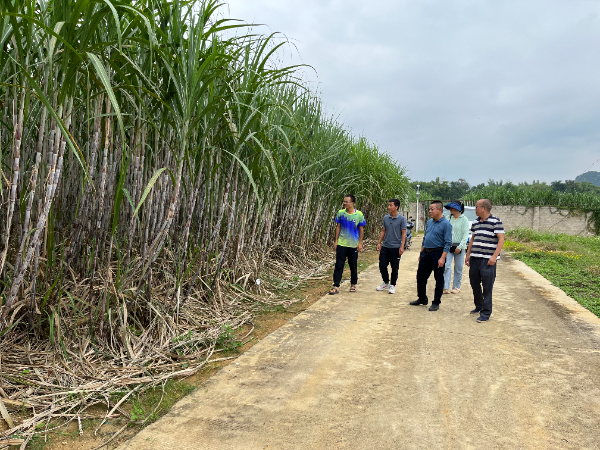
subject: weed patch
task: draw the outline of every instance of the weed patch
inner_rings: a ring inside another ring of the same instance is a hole
[[[504,247],[505,251],[510,252],[514,258],[524,262],[600,318],[600,267],[597,263],[600,259],[600,240],[597,236],[591,237],[570,236],[562,234],[540,233],[530,230],[517,229],[507,233],[507,240]]]
[[[216,348],[224,350],[225,352],[229,352],[236,351],[242,346],[242,342],[238,340],[235,334],[234,330],[230,324],[226,324],[221,327],[221,332],[216,341]]]

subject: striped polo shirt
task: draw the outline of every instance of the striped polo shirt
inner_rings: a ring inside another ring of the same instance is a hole
[[[501,220],[495,216],[491,215],[485,220],[483,220],[479,217],[474,221],[471,227],[473,241],[470,256],[475,257],[488,259],[492,257],[498,245],[498,238],[497,234],[501,234],[505,233]]]

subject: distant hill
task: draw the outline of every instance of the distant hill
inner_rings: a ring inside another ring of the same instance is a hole
[[[597,186],[600,186],[600,172],[594,171],[588,171],[576,177],[575,180],[577,182],[588,182],[593,184]]]

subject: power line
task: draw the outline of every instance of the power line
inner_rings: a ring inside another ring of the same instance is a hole
[[[582,173],[584,173],[588,172],[594,165],[600,161],[600,158],[598,159],[589,167]]]

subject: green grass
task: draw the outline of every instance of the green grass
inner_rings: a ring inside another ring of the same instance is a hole
[[[507,240],[504,246],[505,250],[512,253],[513,257],[525,263],[560,288],[586,308],[600,318],[600,236],[586,237],[547,233],[541,233],[526,229],[517,229],[507,233]]]
[[[133,402],[130,414],[131,420],[135,422],[144,421],[151,423],[155,421],[164,414],[178,401],[193,391],[195,386],[182,380],[169,380],[165,385],[164,390],[159,386],[148,390],[139,395]]]

